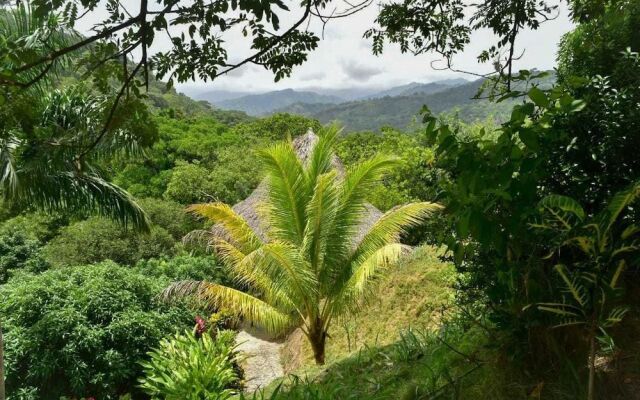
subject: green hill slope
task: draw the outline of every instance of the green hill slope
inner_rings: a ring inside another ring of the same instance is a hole
[[[497,103],[484,99],[473,99],[483,83],[483,79],[445,88],[430,88],[436,91],[430,91],[422,92],[412,88],[399,92],[405,95],[392,96],[347,102],[333,105],[327,104],[295,103],[278,111],[303,115],[317,119],[323,123],[337,121],[343,125],[347,131],[378,130],[383,127],[388,126],[398,129],[405,129],[415,121],[420,119],[419,112],[425,104],[434,114],[447,113],[456,113],[464,122],[472,122],[492,117],[499,121],[506,119],[517,100],[510,99]],[[537,83],[547,88],[555,77],[551,76]]]
[[[246,112],[247,114],[256,116],[266,114],[278,109],[283,108],[298,102],[325,104],[323,103],[334,104],[344,100],[335,96],[322,95],[314,92],[304,91],[298,91],[291,89],[284,89],[286,90],[273,91],[261,94],[248,95],[233,99],[221,101],[212,101],[212,104],[220,108],[228,110],[238,110]]]

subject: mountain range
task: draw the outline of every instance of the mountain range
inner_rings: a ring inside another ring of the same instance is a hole
[[[500,121],[507,118],[516,100],[509,99],[499,103],[474,98],[485,80],[468,81],[463,79],[450,79],[426,83],[415,82],[382,90],[364,89],[320,89],[303,91],[288,89],[255,94],[237,93],[225,91],[214,91],[204,92],[194,95],[196,99],[208,101],[215,109],[243,111],[250,115],[259,116],[282,112],[302,115],[317,119],[323,123],[338,121],[347,131],[378,130],[386,126],[401,129],[406,129],[419,118],[420,111],[425,105],[435,114],[455,114],[466,123],[489,118]],[[552,75],[536,83],[547,88],[555,78]]]
[[[298,103],[313,104],[338,104],[349,101],[364,100],[393,96],[409,95],[418,93],[427,94],[435,93],[468,82],[462,79],[450,79],[429,83],[423,83],[413,82],[408,84],[381,90],[372,88],[343,88],[339,89],[313,88],[306,90],[300,90],[288,89],[258,93],[235,92],[226,90],[220,90],[195,92],[190,95],[195,99],[207,101],[217,108],[228,110],[236,110],[243,111],[250,115],[256,116],[265,115]]]

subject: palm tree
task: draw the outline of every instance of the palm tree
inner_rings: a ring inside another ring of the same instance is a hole
[[[132,99],[119,107],[112,107],[114,102],[109,96],[96,95],[80,86],[69,87],[61,90],[54,90],[55,78],[62,69],[69,67],[73,60],[72,54],[43,69],[3,81],[4,73],[10,70],[14,60],[36,59],[46,54],[51,48],[61,44],[71,44],[80,37],[76,32],[61,28],[57,15],[38,16],[32,13],[28,2],[18,2],[17,6],[0,10],[0,39],[17,39],[20,46],[11,49],[10,57],[0,58],[0,197],[12,202],[50,210],[61,210],[85,213],[95,212],[143,230],[148,227],[145,214],[129,194],[104,178],[99,167],[101,162],[121,155],[128,156],[141,154],[140,147],[147,144],[154,134],[149,131],[144,108],[139,101]],[[118,113],[118,118],[108,118],[109,113]]]
[[[14,8],[0,8],[0,39],[20,38],[18,47],[10,49],[10,56],[4,57],[6,48],[0,48],[0,111],[0,198],[14,204],[45,209],[100,214],[143,231],[148,229],[148,222],[145,214],[128,193],[105,179],[99,168],[100,162],[115,156],[139,154],[140,145],[146,144],[148,130],[142,129],[144,134],[140,135],[137,129],[144,118],[144,112],[135,101],[115,109],[107,96],[98,96],[80,88],[69,88],[62,90],[52,90],[52,78],[58,68],[68,66],[71,57],[63,57],[56,62],[18,77],[7,75],[13,61],[36,59],[47,53],[52,44],[71,43],[79,37],[75,32],[58,28],[57,16],[38,17],[31,13],[28,2],[19,2]],[[0,323],[0,400],[5,400],[3,338]],[[108,110],[118,111],[119,116],[106,125]]]
[[[177,282],[164,292],[168,297],[195,294],[213,306],[222,307],[276,334],[281,334],[295,327],[300,327],[310,342],[317,364],[324,364],[327,333],[332,321],[354,311],[366,299],[374,281],[390,267],[408,248],[399,242],[400,235],[408,228],[418,224],[442,206],[426,202],[403,205],[385,213],[366,232],[359,232],[367,212],[366,197],[372,187],[398,162],[393,157],[379,156],[351,168],[343,176],[333,165],[333,146],[339,132],[335,129],[327,129],[318,141],[305,164],[298,158],[291,142],[276,144],[260,154],[267,173],[266,201],[259,207],[267,226],[264,239],[252,229],[246,220],[226,204],[218,203],[192,205],[191,211],[218,224],[223,229],[212,229],[209,241],[237,280],[252,289],[247,293],[211,282]]]

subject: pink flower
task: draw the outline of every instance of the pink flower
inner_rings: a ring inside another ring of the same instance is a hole
[[[195,331],[196,329],[196,334],[198,337],[202,335],[206,330],[206,323],[204,319],[199,316],[196,316],[195,320],[196,324]]]

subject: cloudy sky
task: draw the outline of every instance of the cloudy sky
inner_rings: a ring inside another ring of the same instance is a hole
[[[333,20],[328,23],[318,49],[310,54],[308,61],[295,69],[291,77],[275,84],[271,73],[256,65],[248,65],[212,82],[191,82],[177,85],[179,90],[192,93],[211,90],[226,90],[256,92],[289,88],[299,89],[316,87],[331,88],[370,87],[382,88],[412,82],[426,82],[459,76],[474,79],[470,76],[456,75],[449,71],[435,71],[430,66],[430,62],[439,58],[435,55],[420,55],[402,54],[397,47],[387,46],[384,53],[377,57],[372,54],[370,41],[362,38],[364,31],[373,26],[378,9],[375,3],[368,8],[347,18]],[[518,46],[525,51],[523,58],[518,63],[517,68],[528,68],[549,69],[554,67],[558,41],[562,34],[570,30],[571,26],[566,8],[561,8],[557,19],[545,23],[539,30],[524,32],[518,39]],[[489,31],[474,32],[471,43],[465,51],[454,59],[455,68],[477,72],[487,72],[492,66],[477,64],[476,57],[481,51],[496,41]],[[241,59],[251,53],[241,32],[232,32],[224,37],[232,61]],[[282,29],[299,17],[302,11],[298,8],[280,15]],[[308,28],[321,33],[321,21],[313,21]],[[169,47],[169,41],[161,36],[157,48],[161,49]],[[136,0],[123,0],[135,9]],[[98,18],[92,18],[84,23],[87,27]]]

